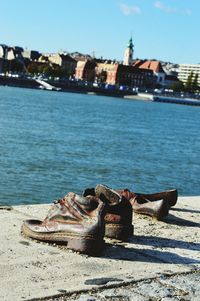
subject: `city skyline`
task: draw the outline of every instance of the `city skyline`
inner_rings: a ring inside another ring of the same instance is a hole
[[[147,0],[118,0],[102,0],[98,2],[91,0],[87,0],[83,1],[79,0],[54,0],[48,1],[30,0],[27,6],[27,1],[23,0],[17,1],[11,0],[7,2],[0,0],[2,15],[0,19],[1,44],[6,44],[12,46],[20,46],[28,49],[37,50],[41,52],[58,52],[62,51],[71,52],[79,51],[79,52],[109,59],[123,60],[124,51],[131,36],[132,36],[134,47],[134,58],[147,59],[155,59],[179,64],[184,63],[199,64],[200,42],[198,38],[200,23],[198,12],[199,12],[200,4],[195,0],[192,3],[188,0],[181,1],[177,0],[167,0],[163,1]]]

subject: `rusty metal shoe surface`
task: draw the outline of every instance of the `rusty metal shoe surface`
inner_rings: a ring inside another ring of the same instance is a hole
[[[135,197],[140,197],[138,198],[145,200],[143,201],[152,202],[162,200],[164,200],[164,202],[168,203],[168,206],[171,207],[176,205],[178,197],[178,193],[177,189],[168,190],[151,194],[145,194],[141,193],[133,192],[127,189],[123,189],[121,190],[117,190],[117,192],[125,197],[129,200]]]
[[[49,211],[44,221],[36,220],[28,220],[23,223],[22,228],[22,233],[26,236],[41,241],[58,243],[59,244],[67,245],[67,248],[83,253],[95,256],[101,254],[104,248],[105,221],[104,220],[106,206],[99,198],[92,196],[83,197],[71,192],[62,199],[54,202],[53,206]]]
[[[93,188],[88,188],[84,191],[83,195],[94,195],[99,198],[106,202],[108,206],[107,211],[105,217],[105,236],[109,238],[121,240],[126,241],[129,237],[133,235],[132,214],[132,208],[130,202],[116,191],[105,185],[100,184]]]
[[[168,190],[151,194],[147,194],[135,193],[135,194],[144,198],[150,201],[154,201],[163,200],[166,202],[168,202],[168,206],[171,207],[176,205],[178,197],[178,190],[176,189],[171,189],[173,190]]]
[[[145,200],[139,196],[137,196],[135,197],[130,199],[129,201],[132,206],[134,213],[147,215],[152,217],[158,220],[163,220],[168,215],[169,211],[168,201],[167,203],[164,199],[153,201],[151,201]]]
[[[168,215],[170,207],[175,205],[177,201],[178,196],[178,192],[176,189],[172,190],[167,190],[165,191],[152,194],[145,194],[133,192],[127,189],[122,189],[124,190],[117,190],[118,193],[126,198],[131,203],[134,213],[148,215],[158,220],[162,220]]]

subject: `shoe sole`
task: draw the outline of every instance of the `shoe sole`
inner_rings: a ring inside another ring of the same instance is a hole
[[[30,229],[24,224],[23,223],[21,230],[24,235],[29,238],[35,239],[39,241],[51,243],[56,243],[61,245],[65,245],[68,249],[85,254],[93,256],[97,256],[101,254],[103,252],[105,244],[104,240],[99,238],[97,239],[92,236],[85,236],[75,235],[74,233],[60,232],[53,232],[42,234],[44,233],[39,233],[35,232]],[[42,223],[39,220],[38,223]]]
[[[132,236],[133,236],[134,229],[133,225],[127,226],[122,225],[118,224],[111,223],[107,223],[106,225],[105,223],[105,237],[113,239],[121,240],[122,241],[126,241]]]

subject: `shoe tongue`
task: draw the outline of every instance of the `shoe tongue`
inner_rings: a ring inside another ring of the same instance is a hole
[[[58,216],[62,214],[63,214],[63,209],[64,209],[62,204],[63,200],[58,200],[54,201],[54,202],[51,207],[48,211],[47,215],[44,221],[50,220],[56,216]]]
[[[89,212],[94,210],[98,207],[99,201],[100,200],[96,197],[89,195],[85,197],[72,193],[68,193],[66,197],[65,195],[66,200],[69,197],[81,206],[83,210],[89,211]]]
[[[98,206],[99,201],[97,197],[91,196],[87,196],[83,198],[84,197],[78,196],[78,200],[79,204],[81,204],[85,210],[90,211],[91,211],[95,210]]]

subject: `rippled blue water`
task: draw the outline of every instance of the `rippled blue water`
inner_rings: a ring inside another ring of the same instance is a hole
[[[55,199],[63,196],[70,191],[81,193],[84,188],[93,186],[100,182],[116,188],[128,188],[134,191],[148,193],[176,187],[181,195],[200,195],[200,168],[199,164],[200,148],[199,130],[200,126],[200,107],[187,106],[120,99],[100,96],[35,90],[6,87],[0,87],[0,204],[23,204],[48,203]]]

